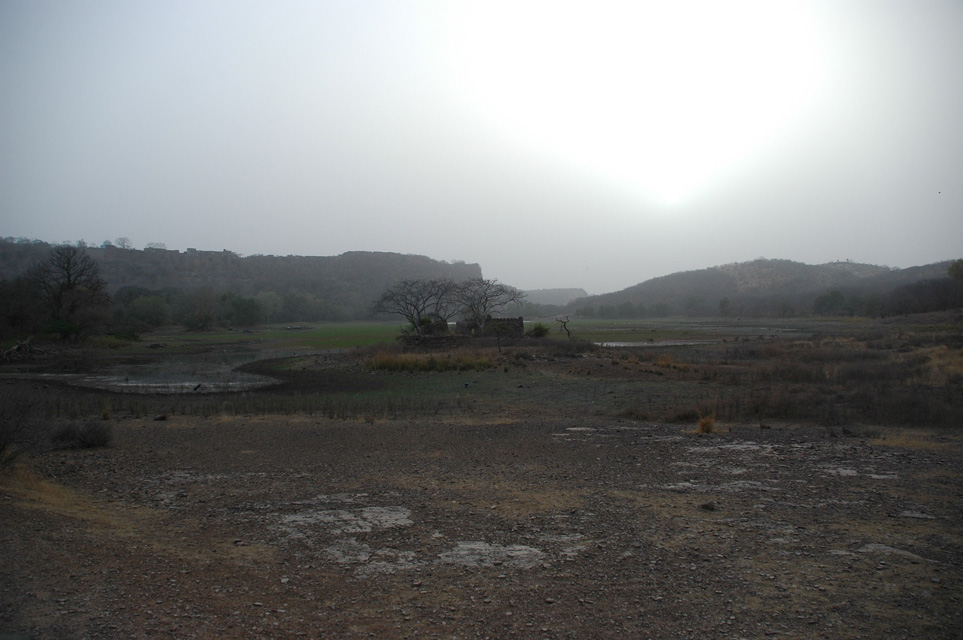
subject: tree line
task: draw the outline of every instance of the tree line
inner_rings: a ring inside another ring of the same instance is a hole
[[[109,292],[116,297],[123,291],[129,292],[127,298],[146,295],[146,291],[167,303],[174,322],[187,301],[183,299],[196,291],[206,291],[208,295],[256,299],[264,322],[295,322],[352,320],[369,318],[372,304],[385,289],[402,279],[449,278],[458,281],[481,276],[481,268],[476,264],[438,261],[424,256],[385,252],[347,252],[337,256],[279,256],[261,255],[241,256],[231,251],[167,250],[155,243],[142,250],[122,246],[120,240],[94,247],[85,243],[64,243],[81,249],[98,263],[101,277],[109,283]],[[0,277],[13,281],[47,256],[54,245],[22,238],[0,238]],[[231,300],[225,300],[218,314],[222,322],[230,322],[235,314]]]
[[[187,291],[172,287],[153,289],[137,286],[122,287],[111,296],[99,265],[83,246],[59,245],[49,249],[48,254],[14,279],[0,279],[0,332],[5,336],[22,336],[32,334],[51,334],[64,341],[77,342],[96,334],[109,333],[133,338],[162,326],[179,325],[191,330],[206,330],[221,327],[249,327],[266,322],[295,322],[345,319],[340,310],[315,295],[292,292],[283,293],[265,292],[247,296],[203,286]]]
[[[471,333],[483,335],[493,314],[523,300],[525,294],[517,289],[494,280],[474,278],[459,282],[444,278],[404,280],[385,290],[374,305],[374,312],[400,315],[408,321],[408,331],[419,336],[448,333],[449,321],[459,316],[468,326]]]
[[[278,293],[269,291],[247,296],[203,286],[189,291],[171,287],[153,289],[137,286],[122,287],[111,296],[98,264],[83,246],[59,245],[14,280],[0,280],[0,327],[5,335],[52,334],[65,341],[80,341],[91,335],[104,332],[133,338],[161,327],[176,324],[191,330],[206,330],[222,327],[242,328],[264,323],[346,319],[320,297],[296,292]],[[494,280],[471,278],[460,282],[447,278],[405,279],[388,288],[368,310],[369,317],[385,314],[399,314],[407,319],[413,332],[420,335],[447,331],[447,323],[457,316],[469,325],[472,332],[483,334],[492,315],[511,306],[523,304],[524,294],[519,290]]]

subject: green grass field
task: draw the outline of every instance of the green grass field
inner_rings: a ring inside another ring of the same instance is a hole
[[[145,335],[138,341],[125,341],[110,337],[91,338],[88,346],[126,352],[130,354],[147,353],[156,355],[185,353],[224,347],[243,347],[258,350],[285,351],[312,351],[332,349],[347,349],[393,342],[400,334],[403,327],[400,323],[382,322],[346,322],[342,323],[317,323],[298,325],[267,325],[248,330],[193,332],[177,328],[162,329]]]

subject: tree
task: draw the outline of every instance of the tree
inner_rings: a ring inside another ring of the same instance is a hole
[[[262,319],[262,310],[260,305],[254,298],[250,298],[239,296],[231,296],[228,301],[231,324],[235,326],[250,327],[257,325]]]
[[[948,271],[948,275],[952,278],[959,281],[963,282],[963,259],[958,259],[949,266]]]
[[[455,298],[460,306],[463,315],[474,327],[479,335],[483,334],[487,320],[495,312],[512,303],[521,301],[524,297],[524,293],[513,287],[500,283],[496,280],[488,280],[480,278],[465,280],[456,287]]]
[[[59,333],[62,340],[72,340],[83,339],[99,328],[105,320],[110,304],[106,281],[100,277],[97,263],[84,249],[67,245],[61,245],[53,248],[47,258],[33,267],[26,275],[26,280],[35,287],[48,316],[50,330]]]
[[[560,326],[560,330],[564,330],[566,334],[569,339],[573,338],[572,337],[571,332],[567,326],[569,320],[569,316],[560,317],[556,318],[556,322],[558,322]]]
[[[183,306],[179,313],[181,323],[190,330],[211,330],[219,323],[220,299],[216,292],[210,287],[201,287],[190,292],[182,302]]]
[[[20,277],[12,281],[0,280],[0,325],[7,327],[18,333],[35,330],[42,321],[44,310],[39,301],[34,286],[24,278]]]
[[[846,309],[845,298],[841,292],[837,290],[833,290],[827,294],[822,295],[816,298],[813,303],[813,310],[816,315],[842,315]]]
[[[432,279],[428,280],[404,280],[385,291],[374,305],[374,311],[401,315],[408,321],[417,335],[424,335],[436,331],[443,326],[447,331],[447,322],[458,312],[455,305],[457,286],[453,281],[446,279]]]
[[[126,237],[117,237],[115,241],[116,246],[121,249],[128,250],[133,248],[130,238]]]
[[[719,312],[721,316],[726,317],[730,316],[732,312],[732,307],[730,299],[727,297],[723,297],[719,302]]]

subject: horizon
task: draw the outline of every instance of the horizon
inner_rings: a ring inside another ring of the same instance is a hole
[[[903,266],[887,264],[861,262],[849,259],[830,260],[826,262],[812,263],[784,258],[779,258],[760,256],[749,260],[728,262],[653,275],[618,289],[602,291],[591,291],[575,285],[531,288],[519,287],[513,282],[491,277],[485,274],[485,265],[458,259],[444,260],[427,255],[404,252],[381,252],[425,257],[437,261],[451,264],[455,263],[478,264],[485,279],[492,279],[528,292],[540,291],[581,289],[586,292],[586,297],[596,297],[616,293],[651,280],[689,272],[748,264],[758,261],[776,261],[791,262],[808,266],[822,266],[832,264],[847,264],[862,265],[894,270],[900,270],[927,266],[957,260],[956,257]],[[160,247],[137,247],[132,244],[128,249],[139,251],[150,249],[159,249],[178,252],[182,254],[193,250],[217,253],[226,252],[234,253],[241,258],[260,256],[280,258],[317,257],[334,257],[353,252],[367,252],[363,250],[349,250],[336,254],[323,255],[301,254],[287,254],[283,255],[260,253],[243,254],[228,248],[210,249],[195,247],[180,248],[164,246]],[[15,237],[0,234],[0,239],[19,241],[39,241],[53,246],[58,244],[77,245],[82,242],[86,244],[86,248],[103,249],[102,243],[94,243],[83,240],[66,240],[59,242],[50,242],[39,238]],[[120,249],[113,240],[106,240],[114,247]]]
[[[454,4],[433,0],[412,4],[381,2],[252,5],[212,2],[128,3],[106,0],[76,4],[42,1],[0,4],[1,69],[7,88],[0,106],[0,210],[10,234],[56,243],[75,237],[95,246],[125,235],[141,246],[151,243],[252,255],[338,255],[351,251],[383,251],[480,264],[486,276],[528,290],[580,287],[592,295],[618,291],[652,278],[774,255],[808,265],[844,261],[905,267],[958,259],[963,228],[963,85],[955,80],[963,63],[963,4],[952,0],[808,2],[601,2],[590,7],[572,2]]]

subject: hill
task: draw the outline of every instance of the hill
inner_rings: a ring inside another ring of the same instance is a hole
[[[96,260],[112,294],[131,288],[190,291],[206,289],[243,296],[298,296],[317,301],[325,311],[320,319],[347,319],[368,317],[373,303],[384,290],[400,280],[445,277],[458,281],[482,276],[480,265],[438,261],[424,256],[382,252],[353,251],[336,256],[286,256],[256,255],[244,257],[230,251],[169,250],[152,248],[137,250],[109,246],[100,248],[88,247],[87,251]],[[52,245],[43,242],[3,239],[0,243],[0,279],[12,280],[46,257]]]
[[[538,305],[553,305],[562,306],[580,298],[585,298],[588,294],[584,289],[578,288],[556,288],[554,289],[547,289],[531,290],[525,291],[526,302]]]
[[[651,279],[617,292],[582,298],[569,304],[567,311],[576,315],[609,317],[683,315],[698,316],[727,315],[791,315],[812,313],[817,299],[835,292],[841,296],[833,310],[842,313],[862,313],[865,305],[876,305],[878,311],[869,310],[867,315],[879,315],[892,298],[906,293],[903,288],[917,286],[923,282],[940,282],[944,290],[932,295],[954,295],[956,288],[946,275],[950,261],[903,269],[849,262],[836,262],[819,265],[810,265],[792,261],[761,258],[750,262],[729,264],[700,270],[682,272]],[[888,311],[892,313],[906,312],[904,306]],[[917,299],[920,292],[912,292]]]

